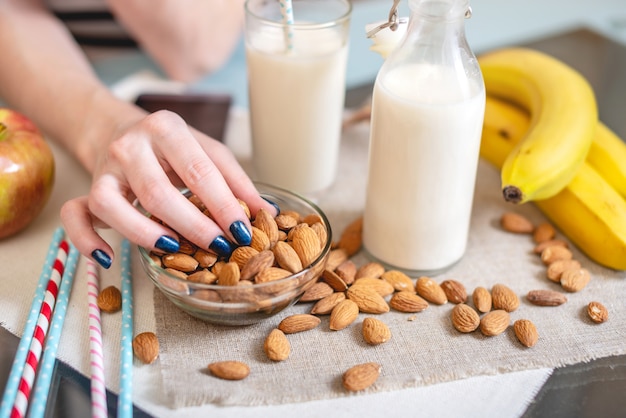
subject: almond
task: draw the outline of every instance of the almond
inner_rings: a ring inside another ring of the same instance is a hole
[[[208,370],[216,377],[227,380],[241,380],[245,378],[249,375],[250,371],[249,367],[246,363],[238,361],[218,361],[208,365]]]
[[[527,347],[532,347],[537,343],[538,339],[538,334],[537,330],[535,326],[530,320],[524,319],[519,319],[514,322],[513,326],[515,334],[521,344]]]
[[[396,291],[413,290],[415,285],[410,277],[406,274],[398,270],[388,270],[381,275],[381,279],[391,284]]]
[[[474,306],[479,312],[484,313],[491,311],[492,307],[492,297],[490,292],[486,288],[479,286],[474,291],[472,297]]]
[[[213,266],[217,261],[217,255],[213,253],[200,249],[198,249],[193,256],[198,262],[198,266],[202,268],[208,268]]]
[[[287,231],[291,229],[297,225],[299,221],[299,215],[294,216],[288,213],[281,213],[274,218],[277,225],[280,230]]]
[[[560,246],[567,248],[570,246],[567,242],[560,239],[552,239],[550,240],[539,243],[534,247],[533,252],[540,255],[546,247],[553,246],[553,245]]]
[[[349,299],[345,299],[337,304],[330,314],[329,326],[331,330],[339,331],[345,328],[355,321],[359,314],[359,308],[357,304],[353,301]]]
[[[344,262],[348,261],[349,257],[345,249],[340,248],[335,248],[330,251],[326,263],[326,269],[333,271],[340,265]],[[356,270],[356,265],[355,268]]]
[[[501,284],[497,284],[492,287],[491,291],[492,303],[494,309],[500,309],[504,310],[508,312],[512,312],[516,310],[519,306],[520,302],[518,297],[508,286]]]
[[[360,286],[369,288],[375,291],[382,296],[385,297],[393,293],[395,289],[394,289],[392,285],[386,281],[378,278],[368,277],[363,277],[358,279],[353,283],[351,287],[358,287]]]
[[[249,246],[241,246],[234,249],[228,261],[234,262],[238,265],[241,270],[251,257],[259,253],[259,251]],[[213,270],[219,277],[219,272],[216,272],[217,262]]]
[[[310,313],[316,315],[321,315],[330,314],[335,306],[345,299],[345,292],[336,292],[317,301],[311,309]]]
[[[108,286],[100,291],[97,297],[97,304],[100,310],[108,313],[112,313],[116,312],[120,310],[122,306],[122,299],[120,290],[114,286]]]
[[[554,262],[558,260],[568,259],[572,259],[573,255],[571,251],[567,248],[560,246],[549,246],[542,251],[541,255],[541,259],[543,263],[547,266]]]
[[[538,244],[544,242],[554,239],[556,232],[554,228],[551,224],[547,222],[543,222],[537,226],[533,232],[533,238],[534,242]]]
[[[417,278],[416,285],[416,293],[429,302],[439,305],[447,304],[447,297],[444,291],[441,286],[437,282],[430,278],[425,276]]]
[[[534,230],[534,226],[531,221],[522,215],[512,212],[505,212],[501,217],[500,222],[503,229],[508,232],[524,234],[531,234]]]
[[[273,266],[275,260],[274,253],[268,249],[267,250],[263,250],[251,257],[241,270],[241,280],[249,280],[253,279],[257,274],[263,270]]]
[[[388,312],[390,308],[384,298],[376,291],[366,286],[351,286],[347,292],[347,298],[353,300],[358,306],[360,311],[366,313],[379,314]]]
[[[273,329],[270,333],[265,340],[264,345],[264,350],[268,358],[273,361],[281,361],[285,360],[289,357],[291,349],[289,341],[284,332],[279,329]]]
[[[352,284],[355,280],[356,273],[357,269],[356,265],[353,261],[348,259],[340,263],[334,270],[335,272],[348,286]],[[327,269],[331,270],[328,263],[327,264]]]
[[[222,286],[236,286],[240,279],[240,270],[238,264],[234,262],[227,262],[221,269],[218,275],[218,284]]]
[[[155,361],[159,354],[159,340],[153,332],[144,332],[135,336],[132,342],[133,353],[139,360],[145,364],[150,364]]]
[[[386,271],[383,265],[377,262],[368,262],[359,267],[355,275],[355,279],[363,278],[364,277],[378,278]]]
[[[348,287],[346,283],[334,272],[329,270],[324,270],[322,274],[322,278],[333,290],[337,292],[341,292],[346,291]]]
[[[581,265],[578,260],[570,259],[562,259],[552,262],[548,267],[546,271],[546,275],[548,279],[556,283],[560,283],[561,276],[564,270],[573,268],[576,269],[580,269]]]
[[[527,297],[528,301],[535,305],[542,306],[558,306],[563,304],[567,302],[567,297],[563,293],[551,290],[543,289],[536,290],[532,290],[528,292]]]
[[[203,269],[195,272],[187,276],[187,280],[191,282],[198,283],[208,284],[212,284],[216,282],[218,278],[216,274],[207,269]]]
[[[193,257],[187,254],[181,253],[177,253],[173,254],[167,254],[162,257],[162,262],[164,266],[170,268],[184,272],[191,272],[195,270],[198,266],[198,261]]]
[[[189,241],[183,238],[179,238],[179,247],[178,252],[181,253],[192,256],[194,255],[197,249],[197,247]]]
[[[505,331],[508,327],[510,323],[510,316],[508,312],[504,310],[492,310],[486,314],[481,318],[479,326],[482,333],[487,336],[493,336],[498,335]]]
[[[606,307],[598,301],[593,301],[588,304],[587,308],[587,312],[591,320],[596,323],[602,323],[608,320],[609,313]]]
[[[376,318],[368,317],[363,320],[362,329],[362,334],[365,342],[371,345],[376,345],[384,343],[388,341],[391,337],[391,332],[387,325],[382,321]]]
[[[272,215],[265,209],[261,208],[257,213],[253,222],[252,221],[252,225],[261,230],[266,234],[269,240],[271,245],[275,244],[279,238],[279,231],[278,226]]]
[[[460,332],[467,333],[472,332],[477,329],[480,323],[480,318],[477,312],[473,308],[468,305],[464,303],[459,303],[452,309],[451,318],[452,323],[455,329],[456,329]]]
[[[343,231],[340,237],[338,244],[338,248],[345,250],[349,257],[355,254],[360,250],[362,243],[362,228],[363,220],[361,216],[347,226]]]
[[[589,282],[591,278],[590,274],[588,270],[584,268],[569,268],[564,270],[561,276],[560,282],[563,289],[569,292],[577,292],[581,290],[586,287]]]
[[[397,292],[390,298],[389,304],[392,308],[398,311],[408,313],[413,313],[420,312],[426,309],[429,305],[427,301],[412,291],[403,291]]]
[[[311,223],[310,228],[318,235],[320,246],[320,250],[323,249],[326,244],[328,240],[328,232],[326,226],[321,222],[316,222],[312,224]]]
[[[293,273],[301,272],[303,269],[302,263],[296,252],[291,245],[283,241],[278,241],[271,250],[274,254],[276,262],[280,267]]]
[[[315,282],[311,287],[306,290],[299,300],[301,302],[310,302],[317,301],[321,299],[334,293],[334,291],[327,283],[323,282]]]
[[[446,295],[448,301],[455,304],[462,303],[466,302],[467,298],[467,292],[464,285],[458,281],[451,279],[447,279],[449,280],[445,280],[440,284]]]
[[[298,256],[302,264],[305,268],[311,265],[319,255],[321,251],[321,247],[318,235],[312,228],[305,224],[301,224],[293,230],[293,232],[291,244]]]
[[[376,382],[381,372],[381,367],[378,363],[370,362],[353,366],[342,375],[342,384],[346,390],[354,392],[363,390],[369,387]]]
[[[278,329],[282,331],[286,334],[291,334],[305,331],[310,330],[316,327],[320,324],[321,320],[316,316],[309,314],[294,314],[285,318],[278,324]]]
[[[251,243],[248,245],[260,252],[265,250],[269,250],[271,246],[270,240],[266,233],[262,230],[252,225],[251,231],[252,229],[252,236]]]
[[[288,271],[281,268],[272,266],[264,269],[257,273],[255,279],[254,283],[264,283],[279,280],[291,276],[292,273]]]

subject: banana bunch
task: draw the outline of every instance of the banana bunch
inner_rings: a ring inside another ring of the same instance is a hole
[[[528,111],[530,120],[522,141],[517,142],[502,164],[501,175],[503,196],[508,202],[519,203],[548,198],[555,195],[571,182],[585,160],[590,149],[598,121],[597,107],[593,90],[585,78],[573,69],[555,58],[541,52],[525,48],[505,48],[481,55],[479,61],[488,95],[508,100]]]
[[[533,201],[543,213],[582,251],[593,260],[607,267],[618,270],[626,270],[626,144],[602,123],[598,122],[595,127],[588,154],[565,187],[553,197]],[[480,153],[482,158],[501,169],[521,143],[527,140],[529,130],[533,128],[532,117],[529,112],[515,104],[495,97],[487,89],[487,97]],[[562,123],[555,119],[554,124]]]

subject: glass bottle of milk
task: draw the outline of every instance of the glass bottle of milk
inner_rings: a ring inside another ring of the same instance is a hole
[[[468,0],[409,0],[410,16],[406,34],[381,67],[376,79],[373,93],[367,189],[363,223],[363,242],[366,254],[390,268],[395,268],[413,275],[439,273],[451,267],[461,259],[467,246],[485,103],[485,89],[479,65],[466,40],[464,21],[471,13]]]

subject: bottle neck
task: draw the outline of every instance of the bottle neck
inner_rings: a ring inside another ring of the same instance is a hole
[[[465,18],[470,8],[469,0],[409,0],[409,7],[411,11],[412,20],[419,19],[438,22],[447,21],[454,21]]]

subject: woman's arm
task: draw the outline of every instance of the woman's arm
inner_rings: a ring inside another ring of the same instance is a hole
[[[130,33],[164,70],[172,78],[184,81],[191,81],[222,66],[230,56],[242,33],[244,13],[244,0],[108,0],[115,15]]]

